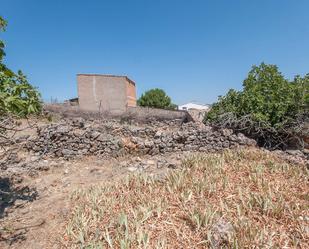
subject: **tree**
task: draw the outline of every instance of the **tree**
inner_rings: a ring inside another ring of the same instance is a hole
[[[145,92],[145,93],[141,95],[141,96],[138,100],[138,105],[140,106],[157,108],[164,109],[175,109],[176,107],[176,105],[172,104],[171,99],[165,92],[165,91],[161,89],[156,88]]]
[[[5,54],[4,51],[4,42],[0,40],[0,62],[1,62]],[[5,31],[5,30],[7,23],[0,15],[0,31]]]
[[[225,96],[219,98],[218,102],[214,104],[211,110],[205,117],[205,122],[215,126],[231,128],[238,131],[241,131],[257,140],[259,144],[268,147],[283,147],[292,140],[296,138],[301,139],[305,131],[302,128],[308,119],[309,93],[309,74],[303,77],[297,76],[291,82],[284,78],[277,66],[262,63],[260,66],[253,66],[247,77],[243,83],[243,91],[230,90]]]
[[[6,65],[2,62],[5,55],[5,50],[4,52],[5,45],[3,41],[1,39],[0,42],[0,72],[3,72],[8,75],[12,76],[14,73],[5,66]],[[3,31],[5,31],[7,24],[6,20],[4,20],[0,15],[0,32]]]
[[[25,116],[32,113],[38,113],[41,109],[41,100],[39,92],[28,82],[26,76],[20,71],[16,74],[6,67],[7,66],[3,63],[3,59],[5,55],[4,47],[4,42],[0,40],[0,118],[5,115],[9,114],[13,114],[19,116]],[[1,16],[0,19],[0,31],[5,31],[7,23]]]

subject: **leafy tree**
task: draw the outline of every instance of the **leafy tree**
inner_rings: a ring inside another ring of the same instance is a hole
[[[5,55],[4,48],[4,42],[0,40],[0,117],[10,113],[20,116],[24,116],[28,114],[34,113],[38,113],[41,109],[41,100],[39,92],[30,84],[28,82],[25,75],[20,71],[16,74],[6,67],[7,66],[3,63],[3,59]],[[5,31],[7,23],[1,16],[0,19],[0,31]]]
[[[219,97],[218,102],[214,104],[211,110],[205,117],[205,122],[209,123],[216,126],[231,128],[235,130],[241,131],[254,138],[262,145],[268,147],[272,147],[283,146],[296,138],[301,138],[306,131],[301,129],[308,119],[309,93],[309,73],[303,77],[297,76],[291,82],[284,78],[275,65],[268,65],[263,63],[259,66],[253,66],[247,77],[243,83],[243,91],[230,90],[225,96]]]
[[[140,106],[157,108],[164,109],[175,109],[176,107],[176,105],[172,104],[171,99],[165,92],[165,91],[161,89],[156,88],[145,92],[138,100],[138,105]]]

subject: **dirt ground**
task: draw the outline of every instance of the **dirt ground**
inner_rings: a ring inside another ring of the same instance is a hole
[[[74,190],[108,182],[120,181],[129,175],[136,168],[128,167],[128,162],[143,160],[139,157],[126,157],[119,159],[113,159],[105,160],[94,157],[88,157],[78,161],[56,161],[57,164],[49,171],[41,173],[35,177],[25,177],[20,185],[28,187],[23,191],[18,191],[13,205],[2,208],[2,212],[6,211],[1,221],[1,227],[0,248],[23,248],[28,249],[51,248],[57,248],[61,247],[62,232],[64,231],[66,218],[70,209],[70,198],[71,194]],[[143,171],[143,173],[160,175],[164,174],[169,170],[173,170],[166,167],[159,168],[150,167]]]

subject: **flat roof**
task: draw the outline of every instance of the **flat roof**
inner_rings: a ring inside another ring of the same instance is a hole
[[[111,77],[124,78],[131,83],[135,85],[135,82],[126,76],[118,75],[101,74],[89,74],[85,73],[87,74],[82,73],[78,73],[77,76],[81,75],[86,76],[98,76]]]

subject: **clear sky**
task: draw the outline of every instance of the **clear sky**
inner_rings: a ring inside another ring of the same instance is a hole
[[[282,72],[290,79],[295,75],[309,73],[309,0],[96,0],[0,0],[0,13],[8,22],[7,31],[0,38],[6,42],[6,54],[5,63],[13,70],[22,69],[32,84],[37,85],[46,101],[52,97],[61,100],[77,96],[76,73],[94,73],[126,75],[136,82],[138,94],[155,87],[163,88],[172,98],[175,103],[180,104],[193,100],[204,103],[211,103],[230,88],[241,89],[243,80],[253,64],[268,63],[277,64]]]

